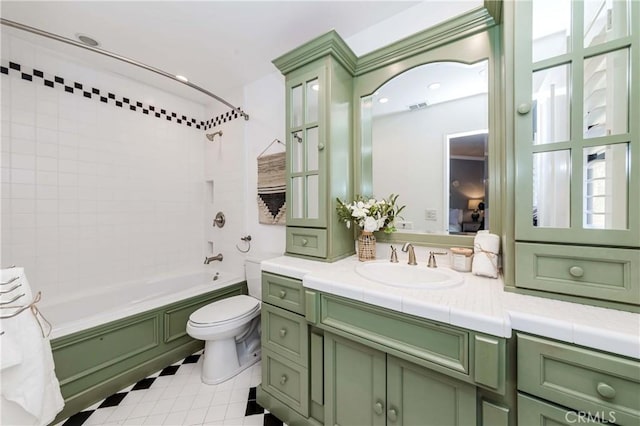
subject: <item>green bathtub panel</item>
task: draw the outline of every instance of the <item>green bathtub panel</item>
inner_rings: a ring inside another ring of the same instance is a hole
[[[458,372],[469,375],[469,333],[465,331],[433,322],[412,317],[369,305],[322,294],[321,299],[321,324],[332,327],[437,364]]]
[[[56,372],[63,388],[68,385],[90,375],[95,374],[116,364],[130,364],[129,359],[159,346],[159,326],[158,313],[154,312],[118,322],[75,340],[60,345],[56,345],[54,350],[55,356]]]
[[[55,339],[51,342],[56,374],[61,385],[62,394],[65,400],[65,408],[58,418],[67,417],[108,396],[114,392],[143,378],[160,368],[178,360],[202,347],[203,342],[192,339],[187,335],[181,337],[171,333],[167,334],[166,330],[184,330],[186,326],[186,317],[198,307],[210,302],[233,295],[246,293],[246,283],[240,283],[182,301]],[[176,337],[165,342],[163,336]]]

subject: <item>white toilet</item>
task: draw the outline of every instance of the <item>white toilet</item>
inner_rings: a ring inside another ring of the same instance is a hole
[[[211,303],[197,310],[190,315],[186,330],[191,337],[201,340],[205,340],[205,346],[201,380],[207,384],[218,384],[231,378],[260,360],[261,356],[260,327],[260,316],[261,282],[260,259],[254,258],[245,260],[245,267],[249,296],[245,295],[235,296]]]

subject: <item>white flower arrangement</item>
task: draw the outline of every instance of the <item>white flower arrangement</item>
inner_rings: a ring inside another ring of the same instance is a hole
[[[348,204],[337,198],[338,203],[336,208],[338,215],[340,221],[346,224],[347,228],[350,228],[352,223],[364,231],[373,232],[382,230],[386,233],[391,233],[396,231],[395,224],[395,219],[405,206],[397,207],[396,202],[398,195],[391,194],[388,199],[377,200],[374,198],[359,196],[352,202]]]

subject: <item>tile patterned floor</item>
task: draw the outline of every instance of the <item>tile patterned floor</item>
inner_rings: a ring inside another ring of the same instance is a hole
[[[261,381],[261,364],[257,363],[230,380],[218,385],[204,385],[200,379],[202,357],[200,353],[196,353],[110,396],[104,400],[62,422],[62,426],[123,425],[170,425],[283,426],[282,422],[262,408],[256,401],[256,387]]]

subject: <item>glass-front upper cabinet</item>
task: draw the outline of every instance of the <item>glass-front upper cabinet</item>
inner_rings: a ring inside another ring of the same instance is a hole
[[[516,216],[516,239],[522,241],[540,241],[636,247],[640,245],[640,47],[640,2],[632,0],[534,0],[515,2],[515,126],[517,167]]]
[[[324,187],[321,183],[320,174],[321,166],[323,162],[324,140],[324,130],[321,125],[323,118],[323,111],[325,75],[323,67],[319,68],[293,79],[287,83],[287,107],[289,111],[287,118],[288,175],[290,192],[287,197],[288,203],[288,211],[287,224],[297,226],[324,226],[326,220],[324,216],[324,209],[320,209],[320,200],[324,199]]]

